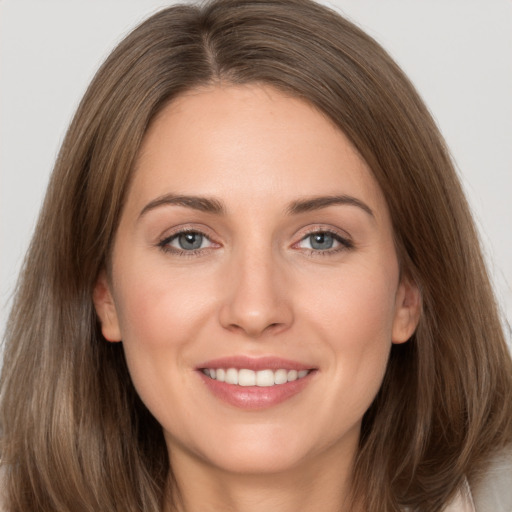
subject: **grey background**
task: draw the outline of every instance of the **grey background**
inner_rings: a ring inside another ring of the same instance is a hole
[[[416,85],[436,119],[450,147],[475,214],[510,340],[512,315],[512,0],[337,0],[326,3],[341,11],[379,41],[396,59]],[[134,26],[159,8],[173,3],[153,0],[0,0],[0,333],[3,332],[19,268],[30,239],[54,160],[68,124],[87,85],[99,65],[116,43]]]

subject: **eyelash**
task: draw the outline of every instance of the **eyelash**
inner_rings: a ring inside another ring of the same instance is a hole
[[[353,241],[346,237],[341,236],[339,233],[333,230],[324,228],[314,228],[309,231],[297,242],[293,245],[295,246],[313,235],[323,234],[327,234],[332,236],[334,240],[341,245],[337,248],[324,250],[304,249],[309,255],[315,257],[320,256],[322,257],[334,255],[344,251],[351,250],[355,248]]]
[[[332,236],[334,240],[340,244],[339,248],[323,250],[315,249],[303,249],[309,256],[329,256],[344,251],[354,249],[354,243],[348,238],[342,236],[334,230],[318,228],[311,230],[304,234],[298,242],[294,243],[292,247],[296,246],[313,235],[326,234]],[[160,240],[156,245],[164,252],[173,254],[184,257],[191,257],[202,254],[206,251],[210,251],[211,247],[194,249],[195,250],[182,250],[171,246],[170,244],[181,235],[188,234],[200,235],[209,241],[210,243],[215,244],[210,237],[200,230],[192,229],[184,229],[170,235]]]
[[[167,236],[159,241],[157,245],[163,252],[167,253],[171,253],[179,256],[186,257],[190,257],[202,254],[212,248],[209,247],[207,248],[202,248],[191,250],[182,250],[171,246],[170,243],[176,239],[180,236],[186,234],[191,234],[200,235],[212,243],[214,243],[208,235],[201,231],[196,229],[183,229],[177,232],[176,232],[169,236]]]

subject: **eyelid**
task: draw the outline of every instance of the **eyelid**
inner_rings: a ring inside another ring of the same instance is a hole
[[[345,250],[353,249],[355,245],[350,235],[343,230],[323,225],[316,225],[308,228],[304,231],[300,233],[300,237],[298,241],[294,242],[292,245],[293,248],[301,249],[316,254],[330,254]],[[342,247],[323,250],[304,248],[297,247],[299,243],[303,241],[310,236],[319,233],[327,233],[333,236],[336,241],[341,244]]]
[[[174,236],[184,233],[197,233],[201,234],[209,239],[213,241],[216,237],[215,235],[209,227],[203,224],[197,223],[184,223],[168,228],[160,233],[163,233],[158,236],[158,242],[165,239],[171,238]]]
[[[178,255],[191,256],[218,248],[222,246],[210,232],[211,230],[204,226],[200,226],[192,224],[177,226],[166,232],[166,234],[159,237],[155,245],[165,252],[173,253]],[[336,253],[342,251],[353,249],[355,245],[351,237],[346,231],[329,226],[319,224],[305,228],[296,236],[301,237],[291,245],[292,248],[317,255],[326,255]],[[171,241],[175,239],[180,235],[186,233],[196,233],[201,235],[207,239],[212,245],[208,247],[191,250],[185,250],[169,245]],[[297,246],[308,237],[320,233],[329,233],[341,246],[324,250],[309,248],[302,248]]]
[[[161,235],[158,239],[155,245],[161,249],[162,251],[178,255],[190,256],[208,251],[215,248],[221,247],[221,244],[215,240],[213,236],[209,232],[210,230],[203,226],[191,225],[181,225],[173,228],[164,235]],[[210,247],[200,248],[192,250],[184,250],[170,245],[170,242],[177,238],[179,236],[187,233],[195,233],[203,236],[212,244]]]

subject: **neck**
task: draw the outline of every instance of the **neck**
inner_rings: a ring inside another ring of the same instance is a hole
[[[184,457],[178,453],[173,454],[173,470],[175,480],[170,488],[176,505],[165,508],[166,512],[216,512],[220,510],[227,512],[293,512],[299,510],[303,512],[334,512],[347,511],[348,507],[353,456],[340,458],[334,450],[327,456],[333,460],[326,460],[325,456],[313,458],[285,471],[259,474],[229,472],[212,466],[188,454]]]

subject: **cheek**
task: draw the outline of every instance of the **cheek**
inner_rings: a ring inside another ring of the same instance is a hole
[[[132,379],[142,399],[149,406],[155,391],[165,386],[171,389],[179,388],[179,383],[174,380],[181,373],[171,370],[186,367],[188,347],[206,321],[212,318],[211,307],[201,286],[188,276],[180,276],[174,273],[172,277],[163,269],[159,272],[147,271],[150,266],[146,266],[146,271],[132,271],[128,268],[120,270],[116,290],[116,304],[121,330],[123,346]]]
[[[123,335],[123,341],[157,348],[159,344],[180,344],[180,338],[186,338],[192,329],[197,328],[199,320],[204,314],[204,309],[208,307],[204,287],[190,273],[182,274],[168,271],[161,266],[160,271],[153,271],[151,265],[146,265],[144,269],[134,265],[134,271],[127,270],[118,272],[121,277],[117,286],[116,303]]]
[[[391,271],[389,276],[384,272],[368,272],[356,272],[340,275],[339,279],[326,280],[326,287],[318,289],[314,296],[314,302],[309,313],[317,316],[318,323],[323,326],[326,333],[339,333],[340,336],[335,337],[340,345],[349,347],[354,344],[354,349],[363,349],[364,345],[383,340],[390,343],[395,310],[395,300],[397,276]]]
[[[129,372],[134,386],[142,401],[162,425],[166,425],[176,433],[185,436],[186,432],[180,422],[175,420],[176,408],[186,415],[192,414],[192,405],[193,401],[188,377],[191,371],[189,354],[192,343],[205,318],[212,318],[203,294],[198,291],[199,286],[188,278],[180,278],[174,274],[172,281],[163,271],[157,274],[121,272],[117,288],[119,299],[116,303],[120,322],[123,347]],[[183,396],[189,396],[189,401],[183,400]]]
[[[333,388],[340,391],[333,398],[332,406],[336,411],[353,410],[353,417],[361,417],[369,406],[379,389],[385,372],[391,346],[392,330],[395,308],[396,281],[399,273],[373,272],[357,272],[341,275],[339,280],[330,280],[329,286],[318,291],[315,295],[315,303],[308,311],[310,322],[319,334],[318,339],[322,346],[327,348],[325,364],[329,369]]]

